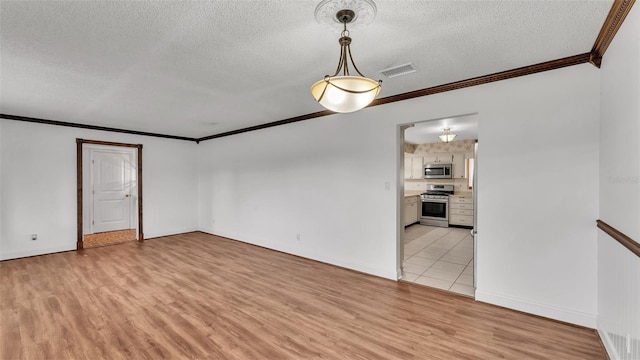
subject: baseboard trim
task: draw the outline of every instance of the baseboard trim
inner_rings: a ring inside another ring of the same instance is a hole
[[[597,332],[599,336],[607,354],[611,360],[620,360],[620,358],[608,334],[608,332],[603,329],[597,328]]]
[[[74,240],[73,244],[40,249],[32,249],[16,251],[4,253],[0,253],[0,261],[17,259],[22,258],[28,257],[45,255],[69,251],[76,251],[76,243]],[[173,232],[153,233],[149,236],[144,239],[145,241],[150,239],[163,237],[177,235],[199,231],[197,228],[191,228],[187,230],[181,230]]]
[[[144,240],[146,241],[152,239],[171,236],[184,234],[201,231],[199,229],[195,228],[188,228],[190,229],[158,233],[153,233],[145,232],[145,235]]]
[[[28,257],[44,255],[55,253],[70,251],[76,251],[76,245],[75,241],[71,244],[47,248],[22,250],[18,251],[4,253],[0,253],[0,261],[11,260]]]
[[[538,303],[523,299],[487,292],[477,289],[475,300],[503,307],[551,319],[593,329],[596,329],[596,315],[550,305],[546,304]]]
[[[294,256],[331,265],[365,274],[383,278],[395,281],[398,281],[396,270],[388,271],[378,268],[374,268],[355,263],[344,261],[338,259],[320,256],[311,256],[307,254],[299,252],[292,252],[292,250],[265,245],[261,243],[244,240],[240,240],[241,236],[235,236],[232,234],[226,234],[219,232],[212,232],[211,230],[201,229],[199,231],[203,233],[224,238],[275,251]]]

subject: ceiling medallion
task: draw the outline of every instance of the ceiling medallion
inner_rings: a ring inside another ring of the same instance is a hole
[[[315,18],[318,23],[329,28],[337,30],[341,30],[343,26],[343,21],[335,16],[341,10],[351,10],[356,15],[349,21],[349,26],[351,30],[355,29],[368,24],[372,22],[376,16],[377,10],[375,3],[371,0],[324,0],[318,4],[315,10]]]
[[[352,41],[346,26],[359,16],[352,9],[341,9],[336,12],[334,17],[342,23],[343,29],[339,42],[341,48],[339,60],[337,68],[333,75],[325,75],[324,78],[313,84],[311,88],[311,93],[316,101],[329,110],[340,113],[350,113],[361,109],[369,105],[376,97],[380,91],[382,82],[365,77],[356,66],[351,53],[350,45]],[[350,75],[350,68],[355,71],[358,75]]]

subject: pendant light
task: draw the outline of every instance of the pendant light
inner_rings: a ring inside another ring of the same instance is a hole
[[[355,11],[348,9],[341,9],[336,14],[336,19],[343,24],[343,29],[339,42],[341,49],[340,56],[336,72],[332,75],[326,75],[323,79],[316,82],[311,88],[312,95],[321,105],[330,110],[340,113],[347,113],[359,110],[370,104],[377,96],[381,88],[381,80],[376,81],[366,77],[361,73],[354,63],[350,48],[351,40],[347,26],[356,16]],[[352,67],[360,76],[351,75],[349,69],[349,60]]]
[[[439,135],[440,140],[446,143],[448,143],[451,141],[453,141],[456,136],[456,134],[453,134],[449,131],[452,129],[448,128],[444,128],[443,130],[443,134]]]

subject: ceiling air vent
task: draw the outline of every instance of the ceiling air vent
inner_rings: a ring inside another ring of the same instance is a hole
[[[417,70],[412,63],[409,63],[389,68],[379,71],[388,78],[392,78],[404,75],[411,73],[418,71]]]

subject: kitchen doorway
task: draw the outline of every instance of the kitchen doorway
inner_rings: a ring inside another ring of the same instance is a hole
[[[457,116],[430,120],[400,126],[400,192],[400,225],[398,250],[398,261],[402,280],[474,297],[475,291],[476,218],[477,166],[478,114],[465,114]],[[432,220],[434,198],[441,202],[438,222]],[[429,170],[437,166],[441,168],[450,169],[450,173],[445,172],[430,177]],[[455,135],[454,139],[443,137],[446,128]]]
[[[114,244],[129,241],[144,241],[142,215],[142,145],[117,143],[80,139],[76,139],[77,147],[77,199],[78,213],[77,236],[77,249]]]

